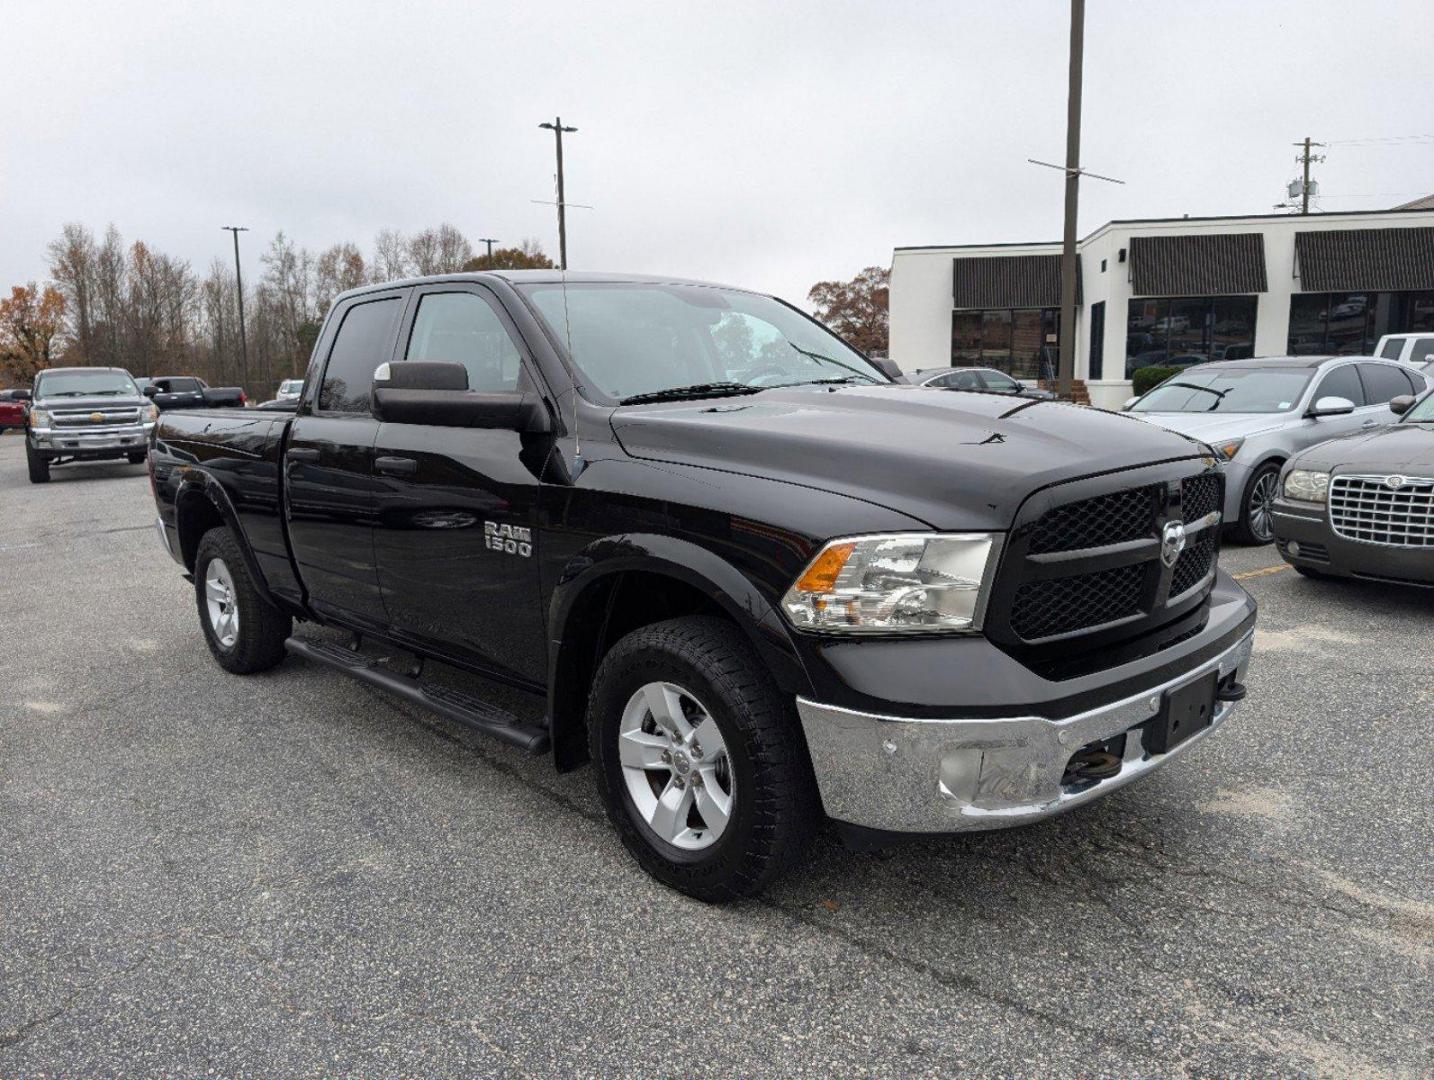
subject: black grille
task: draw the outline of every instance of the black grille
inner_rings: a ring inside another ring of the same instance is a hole
[[[1009,622],[1015,633],[1027,641],[1073,632],[1113,621],[1140,612],[1144,574],[1144,564],[1132,564],[1084,575],[1025,583],[1017,590]]]
[[[1106,545],[1153,536],[1154,518],[1160,489],[1155,485],[1110,493],[1060,506],[1044,514],[1032,530],[1028,551],[1032,554],[1052,553]]]
[[[1216,554],[1216,543],[1213,536],[1207,536],[1188,547],[1182,552],[1174,568],[1170,590],[1170,597],[1176,597],[1182,594],[1202,580],[1209,572],[1214,562]]]
[[[1188,524],[1210,513],[1221,509],[1223,493],[1222,477],[1214,473],[1205,473],[1197,476],[1186,478],[1181,484],[1182,498],[1182,513],[1183,521]]]

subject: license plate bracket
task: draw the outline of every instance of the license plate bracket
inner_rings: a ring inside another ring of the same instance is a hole
[[[1218,673],[1214,671],[1164,693],[1160,713],[1148,724],[1144,747],[1148,752],[1158,754],[1168,752],[1213,723],[1217,703]]]

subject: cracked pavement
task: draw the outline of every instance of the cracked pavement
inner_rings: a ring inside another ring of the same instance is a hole
[[[632,864],[605,823],[587,770],[559,777],[550,766],[329,672],[291,660],[267,675],[237,679],[212,664],[198,631],[191,589],[157,545],[143,469],[109,464],[58,468],[46,488],[26,483],[20,438],[0,437],[0,586],[6,631],[0,661],[0,1077],[421,1075],[490,1076],[1434,1076],[1434,826],[1434,691],[1428,689],[1430,594],[1264,573],[1246,581],[1263,606],[1248,700],[1228,725],[1168,769],[1064,818],[1017,831],[913,842],[876,854],[849,854],[829,839],[761,900],[709,909],[654,884]],[[1229,548],[1221,560],[1238,573],[1278,564],[1270,550]],[[534,706],[488,687],[498,703],[531,714]]]

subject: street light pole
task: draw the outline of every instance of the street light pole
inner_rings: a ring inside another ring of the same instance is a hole
[[[556,142],[558,227],[559,231],[559,269],[567,270],[565,211],[566,207],[564,188],[563,144],[562,137],[564,132],[572,133],[578,130],[574,127],[563,127],[560,117],[556,117],[553,123],[540,123],[540,128],[554,131]]]
[[[231,231],[233,236],[238,302],[238,309],[242,364],[241,373],[241,382],[247,389],[248,371],[247,342],[245,326],[242,274],[239,253],[238,233],[242,231],[249,231],[247,227],[224,226],[223,231]]]
[[[499,241],[492,238],[479,238],[479,242],[485,244],[487,249],[486,256],[489,262],[489,269],[492,269],[493,245]]]
[[[1064,221],[1064,229],[1061,268],[1061,312],[1058,371],[1058,392],[1062,398],[1070,398],[1074,376],[1077,264],[1076,243],[1080,166],[1079,162],[1083,52],[1084,0],[1071,0],[1071,10]]]

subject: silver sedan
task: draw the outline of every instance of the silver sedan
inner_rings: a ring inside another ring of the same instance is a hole
[[[1145,420],[1210,444],[1225,464],[1226,484],[1224,519],[1239,541],[1261,545],[1274,539],[1272,512],[1280,468],[1293,453],[1344,434],[1393,421],[1387,402],[1400,395],[1420,395],[1434,386],[1434,381],[1414,367],[1371,357],[1298,357],[1253,359],[1203,364],[1183,371],[1126,405],[1127,410]]]

